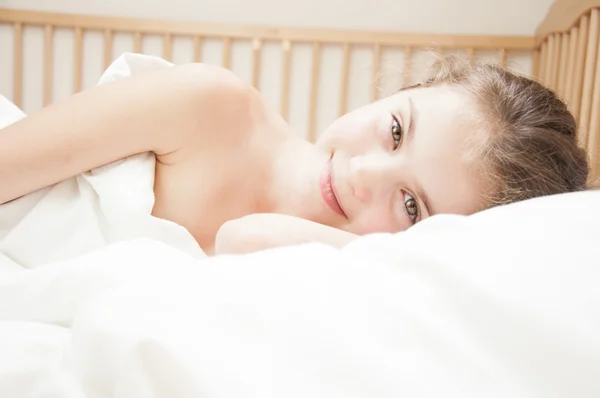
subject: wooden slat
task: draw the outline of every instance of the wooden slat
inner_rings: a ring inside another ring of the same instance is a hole
[[[222,65],[224,68],[228,69],[230,68],[231,60],[231,40],[228,36],[223,39]]]
[[[291,43],[288,41],[284,41],[282,44],[282,54],[283,58],[282,69],[281,101],[281,113],[282,117],[286,120],[288,119],[289,103],[289,92],[291,73]]]
[[[83,32],[81,28],[76,28],[74,34],[74,46],[73,50],[74,56],[74,63],[73,67],[74,71],[73,82],[73,87],[74,93],[81,91],[82,85],[83,56]]]
[[[578,119],[581,100],[581,96],[583,81],[587,43],[589,27],[589,16],[583,16],[579,26],[579,33],[575,63],[572,90],[570,96],[571,111],[576,118]]]
[[[547,42],[543,42],[541,45],[540,50],[540,59],[538,71],[538,80],[543,84],[545,84],[546,78],[546,74],[548,54],[547,47]]]
[[[534,38],[527,36],[488,36],[476,34],[470,35],[427,34],[378,31],[331,29],[310,29],[268,26],[250,26],[199,22],[112,17],[29,11],[0,8],[0,21],[12,23],[17,22],[42,25],[51,24],[57,28],[62,27],[70,28],[79,27],[86,29],[109,30],[124,32],[142,32],[161,35],[168,33],[173,35],[215,37],[226,37],[251,40],[256,37],[260,37],[264,40],[271,40],[310,43],[314,42],[331,43],[371,44],[376,42],[382,45],[395,45],[427,48],[434,42],[441,47],[452,48],[473,48],[494,50],[500,48],[511,50],[530,50],[534,48]]]
[[[589,133],[589,129],[594,80],[594,76],[600,31],[599,18],[600,10],[596,9],[591,11],[590,19],[586,57],[580,113],[579,124],[581,143],[585,148],[587,145],[587,137]]]
[[[23,75],[23,48],[22,27],[22,23],[14,23],[14,45],[13,49],[14,53],[13,58],[13,102],[17,107],[22,108],[22,97]]]
[[[554,62],[555,44],[555,38],[552,34],[548,39],[547,55],[547,59],[545,75],[545,84],[547,87],[552,88],[552,79],[553,75],[554,65],[553,60]]]
[[[505,67],[506,65],[507,56],[507,52],[506,49],[502,48],[500,49],[500,53],[499,62],[500,66]]]
[[[600,177],[600,48],[599,46],[596,57],[595,74],[594,72],[595,78],[593,91],[593,95],[591,103],[591,109],[588,140],[588,152],[592,171],[591,175],[595,178]]]
[[[555,91],[558,90],[558,82],[560,70],[560,64],[562,49],[562,34],[558,33],[555,36],[555,50],[553,62],[554,65],[553,70],[552,82],[552,86]]]
[[[533,51],[532,70],[532,77],[536,79],[539,79],[540,73],[539,75],[540,63],[541,53],[541,49],[537,49]]]
[[[112,31],[107,29],[104,32],[104,56],[103,60],[104,64],[104,68],[106,68],[111,64],[112,60]]]
[[[560,65],[560,58],[562,50],[562,39],[561,34],[555,34],[554,37],[555,43],[555,47],[552,62],[553,66],[552,70],[551,83],[551,88],[556,91],[558,86],[558,80]]]
[[[166,61],[171,61],[172,57],[172,38],[171,34],[168,33],[164,35],[163,42],[163,59],[168,60]]]
[[[403,86],[406,86],[405,87],[409,85],[411,81],[411,76],[412,70],[411,72],[412,64],[412,48],[407,46],[404,50],[404,71]]]
[[[340,86],[339,99],[339,104],[338,115],[341,116],[347,113],[348,92],[349,75],[350,59],[350,54],[351,46],[348,42],[343,47],[342,66],[340,78],[341,78]]]
[[[201,52],[201,48],[202,40],[200,36],[194,36],[193,41],[193,58],[194,62],[198,63],[202,61]]]
[[[467,54],[470,64],[474,64],[475,62],[475,50],[473,47],[469,47],[467,50]]]
[[[379,43],[375,43],[373,51],[373,61],[372,74],[371,97],[372,101],[376,101],[379,97],[379,90],[380,68],[381,48]]]
[[[252,77],[252,85],[257,89],[259,89],[260,81],[261,57],[262,41],[257,38],[253,40],[253,54]]]
[[[573,27],[570,32],[570,39],[569,46],[568,59],[566,73],[566,78],[564,94],[564,98],[567,104],[570,106],[571,93],[574,80],[574,72],[576,55],[578,39],[578,27]]]
[[[142,38],[143,40],[142,33],[138,31],[134,33],[134,46],[133,51],[136,53],[141,53],[142,51]]]
[[[43,82],[44,86],[43,95],[43,102],[44,106],[48,105],[52,102],[53,94],[53,28],[50,24],[45,26],[44,41],[44,78]]]
[[[556,89],[560,96],[564,98],[565,92],[566,71],[567,67],[567,60],[569,49],[569,34],[564,32],[561,36],[561,50],[559,60],[559,64]]]
[[[313,53],[312,58],[313,58],[311,74],[310,99],[309,118],[309,124],[308,139],[311,143],[315,141],[316,133],[317,100],[318,100],[319,71],[320,61],[320,43],[317,42],[313,44]]]

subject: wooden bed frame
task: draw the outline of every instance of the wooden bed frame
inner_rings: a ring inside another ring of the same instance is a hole
[[[600,0],[557,0],[553,5],[545,18],[536,31],[534,54],[534,75],[544,84],[558,93],[567,103],[579,123],[579,144],[588,151],[592,168],[592,177],[594,181],[600,178],[600,53]]]
[[[89,31],[102,35],[102,44],[94,51],[101,54],[102,67],[107,67],[116,56],[113,46],[117,34],[130,36],[131,44],[129,51],[144,53],[143,44],[147,37],[160,37],[163,51],[158,55],[167,60],[172,60],[175,40],[188,38],[188,61],[204,62],[203,43],[211,39],[219,42],[220,64],[229,69],[232,65],[233,46],[240,42],[246,43],[250,49],[244,59],[250,72],[248,78],[253,85],[260,89],[265,81],[276,82],[278,108],[284,118],[290,118],[290,102],[298,96],[294,89],[292,74],[298,63],[292,59],[294,50],[303,46],[310,59],[297,87],[303,87],[308,91],[301,118],[307,121],[300,130],[305,130],[308,140],[314,140],[320,130],[319,115],[330,112],[321,122],[322,126],[357,105],[378,99],[386,91],[380,88],[384,79],[382,58],[387,50],[399,51],[393,61],[402,76],[401,84],[409,83],[421,68],[415,60],[418,51],[459,52],[472,62],[483,56],[503,65],[519,59],[522,66],[513,69],[534,77],[564,98],[577,119],[580,127],[579,142],[589,153],[593,171],[592,178],[600,177],[600,24],[600,0],[556,0],[533,37],[511,36],[417,34],[383,31],[363,31],[229,25],[198,22],[152,20],[0,9],[0,26],[9,27],[12,33],[12,53],[0,58],[2,68],[12,70],[12,97],[4,92],[17,106],[22,106],[24,97],[24,52],[27,48],[24,38],[24,30],[33,26],[42,31],[40,72],[42,76],[41,84],[29,96],[41,96],[40,105],[50,104],[54,99],[56,61],[55,54],[55,32],[68,29],[73,38],[72,51],[70,93],[85,89],[82,82],[84,71],[84,37]],[[350,106],[352,84],[359,85],[361,79],[367,95]],[[265,61],[263,52],[267,45],[274,45],[279,49],[278,62]],[[326,51],[337,51],[337,62],[324,61]],[[273,79],[275,73],[265,71],[266,65],[278,64],[277,79]],[[323,79],[323,67],[329,68],[334,79]],[[362,68],[357,66],[361,61],[353,56],[362,50]],[[336,85],[334,94],[326,94],[324,90],[330,90]],[[332,102],[336,102],[335,110],[331,112]]]

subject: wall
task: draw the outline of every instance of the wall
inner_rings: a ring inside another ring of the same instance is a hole
[[[549,7],[552,0],[373,0],[309,0],[297,1],[275,0],[221,0],[217,1],[161,0],[0,0],[0,7],[60,12],[252,24],[381,30],[386,29],[411,32],[516,35],[531,35]],[[23,107],[26,112],[32,112],[42,107],[43,28],[30,27],[24,30],[24,66]],[[317,131],[321,131],[338,115],[339,73],[342,56],[341,47],[325,46],[322,51],[318,102]],[[307,45],[294,46],[291,85],[289,122],[299,131],[305,134],[308,128],[309,88],[307,81],[311,66],[311,47]],[[53,100],[69,97],[73,88],[73,35],[71,31],[58,29],[54,35],[54,51]],[[372,80],[372,48],[356,48],[351,57],[350,84],[348,95],[348,110],[371,101],[370,85]],[[260,90],[277,110],[280,104],[281,50],[279,42],[263,46]],[[102,32],[87,32],[84,37],[84,61],[83,88],[94,86],[102,70]],[[401,49],[385,49],[381,55],[381,96],[392,92],[404,83],[400,69],[403,64],[403,53]],[[11,99],[12,93],[12,33],[9,26],[0,26],[0,93]],[[250,43],[235,43],[232,48],[232,69],[244,79],[251,80],[251,47]],[[173,42],[173,62],[179,63],[192,61],[191,39],[179,38]],[[207,40],[203,44],[203,62],[220,64],[221,60],[220,42]],[[531,66],[530,54],[513,54],[508,59],[509,65],[520,72],[529,73]],[[132,36],[115,34],[113,48],[113,58],[123,52],[132,50]],[[161,37],[144,37],[143,53],[161,56],[162,52]],[[426,53],[414,53],[413,81],[419,79],[425,70],[422,66],[427,58]],[[497,61],[498,53],[479,53],[477,59]]]
[[[360,29],[375,29],[423,32],[516,35],[531,35],[551,5],[552,0],[0,0],[2,7],[63,12],[178,19],[257,24],[291,25],[307,27],[330,27]]]

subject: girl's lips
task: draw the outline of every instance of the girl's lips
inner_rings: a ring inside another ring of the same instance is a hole
[[[322,198],[331,210],[347,219],[347,216],[340,204],[336,195],[334,186],[333,177],[333,172],[331,158],[330,158],[325,167],[321,176],[320,181],[320,189]]]

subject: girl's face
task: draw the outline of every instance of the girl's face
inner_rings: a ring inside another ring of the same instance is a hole
[[[480,186],[473,162],[466,154],[475,131],[469,120],[475,109],[467,95],[456,89],[444,85],[431,87],[410,89],[353,111],[334,122],[320,137],[317,145],[328,153],[330,160],[321,173],[320,190],[322,201],[327,209],[326,223],[358,234],[401,231],[430,216],[441,213],[470,214],[478,211],[481,201]]]

